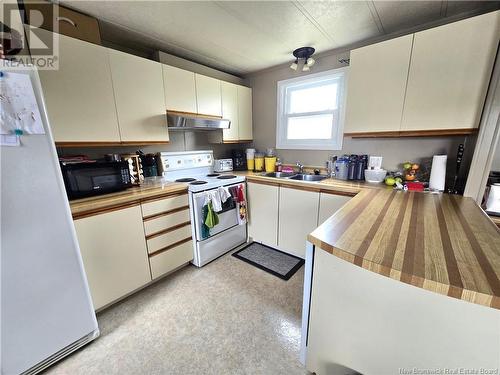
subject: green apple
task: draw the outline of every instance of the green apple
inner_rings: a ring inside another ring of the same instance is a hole
[[[392,177],[387,177],[385,180],[385,184],[389,186],[393,186],[395,184],[396,180]]]
[[[406,162],[403,164],[403,168],[406,170],[411,168],[412,167],[412,163],[410,162]]]

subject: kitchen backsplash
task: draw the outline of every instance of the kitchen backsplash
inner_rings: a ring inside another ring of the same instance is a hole
[[[131,153],[135,153],[136,150],[141,149],[146,153],[154,153],[164,151],[168,151],[172,152],[179,151],[204,150],[214,150],[214,158],[220,158],[231,157],[231,150],[236,149],[244,149],[251,146],[248,144],[231,144],[209,143],[207,133],[203,132],[177,131],[172,131],[169,133],[170,139],[170,143],[166,145],[132,146],[96,147],[68,148],[57,148],[58,155],[63,156],[81,154],[87,155],[91,158],[102,158],[104,154],[111,153],[118,153],[122,154]]]

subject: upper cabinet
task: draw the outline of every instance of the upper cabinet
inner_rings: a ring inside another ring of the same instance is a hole
[[[368,128],[370,132],[398,131],[400,127],[412,45],[413,34],[397,38],[351,51],[349,74],[344,131],[346,133],[365,132]]]
[[[222,117],[231,121],[229,129],[223,129],[223,142],[235,142],[239,141],[239,132],[238,109],[238,86],[234,84],[226,82],[221,82],[222,104]]]
[[[239,141],[250,141],[253,139],[252,120],[252,89],[247,87],[238,85],[237,87],[238,101],[238,112],[239,134]]]
[[[58,70],[43,70],[39,71],[52,132],[56,142],[120,142],[120,136],[115,106],[108,54],[106,48],[59,34],[59,51],[60,57]],[[40,29],[36,32],[50,32]]]
[[[163,69],[163,79],[165,96],[166,110],[193,113],[197,113],[196,90],[195,77],[195,73],[178,68],[166,65],[162,65]]]
[[[415,34],[402,124],[402,130],[438,129],[465,129],[478,127],[481,114],[498,44],[500,32],[500,12],[493,12],[423,31]]]
[[[349,77],[345,129],[345,134],[354,136],[377,135],[402,135],[464,134],[473,132],[478,126],[497,49],[500,32],[500,11],[496,11],[362,48],[351,51],[351,63]]]
[[[198,74],[195,74],[196,91],[197,113],[203,115],[222,116],[221,89],[221,81],[217,79]]]
[[[168,142],[169,138],[166,123],[166,109],[161,64],[156,62],[114,50],[108,49],[110,61],[112,79],[120,132],[122,142]]]

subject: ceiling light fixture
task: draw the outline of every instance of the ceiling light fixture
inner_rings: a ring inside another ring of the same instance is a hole
[[[293,70],[297,70],[299,61],[303,59],[303,64],[302,71],[310,71],[310,67],[311,67],[315,64],[315,60],[311,56],[314,54],[315,50],[313,47],[302,47],[293,51],[293,54],[295,58],[295,61],[289,66]]]

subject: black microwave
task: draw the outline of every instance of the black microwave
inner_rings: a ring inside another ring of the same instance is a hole
[[[94,162],[70,163],[61,162],[61,169],[67,193],[69,199],[75,199],[87,197],[114,192],[126,189],[132,185],[130,175],[128,162],[124,161],[117,161],[111,162],[98,161]]]

